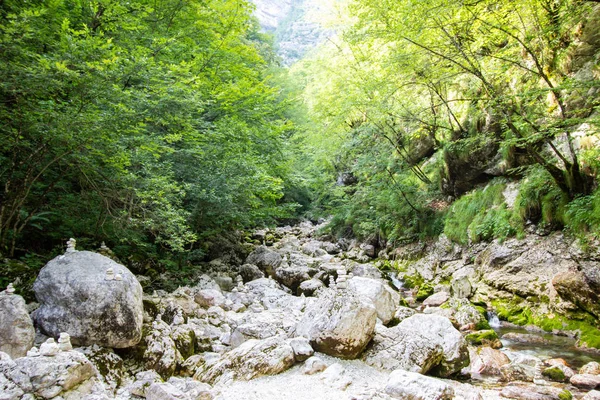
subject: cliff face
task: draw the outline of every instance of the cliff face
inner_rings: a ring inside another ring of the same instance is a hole
[[[290,12],[292,7],[292,3],[300,2],[297,0],[252,0],[252,2],[256,7],[255,14],[264,30],[270,32],[274,32],[278,27],[280,22],[287,17]]]
[[[317,21],[315,17],[323,14],[334,0],[317,1],[313,0],[251,0],[256,7],[255,13],[263,29],[274,34],[278,52],[282,59],[284,65],[290,65],[301,58],[306,52],[315,47],[323,41],[330,35],[330,31],[323,29]]]

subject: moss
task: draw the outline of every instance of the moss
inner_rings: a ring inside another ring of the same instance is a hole
[[[486,319],[485,318],[476,323],[475,328],[477,330],[487,330],[491,329],[491,327]]]
[[[481,345],[487,342],[491,342],[498,339],[498,334],[493,330],[490,329],[486,330],[482,330],[466,335],[465,340],[469,343],[473,345]]]
[[[434,289],[432,285],[428,283],[425,283],[420,286],[416,296],[416,300],[419,301],[425,300],[426,298],[430,296],[434,293]]]
[[[595,348],[600,349],[600,330],[594,317],[584,312],[575,312],[565,316],[556,314],[534,313],[523,300],[516,297],[511,301],[507,302],[500,300],[491,301],[493,306],[500,319],[505,320],[518,325],[534,325],[548,332],[557,330],[566,331],[576,331],[578,334],[578,346],[590,348]]]
[[[553,366],[546,369],[542,372],[542,375],[548,378],[553,381],[558,382],[563,382],[567,379],[563,371],[557,366]]]
[[[449,239],[462,244],[466,244],[470,241],[477,242],[483,240],[490,240],[497,237],[503,239],[516,234],[516,229],[511,223],[511,213],[504,203],[503,191],[506,185],[503,180],[499,179],[492,182],[483,189],[476,190],[461,197],[453,204],[446,219],[444,232]]]
[[[565,389],[558,395],[559,400],[571,400],[573,399],[573,395],[572,394],[570,391]]]
[[[420,287],[424,284],[424,280],[422,276],[420,274],[416,274],[414,275],[405,275],[402,279],[406,288],[411,289],[416,287]]]

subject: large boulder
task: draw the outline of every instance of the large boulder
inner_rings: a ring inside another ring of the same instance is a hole
[[[379,280],[361,277],[354,277],[348,281],[348,288],[354,291],[369,302],[371,302],[376,309],[378,318],[385,324],[387,324],[393,319],[401,297],[386,284]]]
[[[361,297],[351,290],[344,290],[336,291],[330,290],[308,307],[303,317],[296,327],[296,335],[305,337],[309,339],[313,347],[317,351],[334,356],[352,359],[357,357],[364,349],[373,337],[378,313],[372,305],[364,301]]]
[[[448,318],[437,315],[425,314],[416,314],[402,321],[398,326],[411,331],[419,333],[426,338],[433,344],[439,344],[443,350],[443,356],[442,361],[431,371],[437,375],[446,377],[458,372],[469,364],[469,355],[466,341],[458,330],[456,330]]]
[[[218,381],[225,374],[232,378],[240,380],[250,380],[263,375],[274,375],[283,372],[292,366],[295,361],[294,352],[292,346],[286,341],[284,336],[276,336],[262,340],[248,340],[233,350],[227,353],[216,363],[206,368],[199,368],[193,379],[212,384]]]
[[[124,348],[136,345],[141,339],[143,318],[142,287],[132,273],[125,267],[106,257],[96,253],[85,251],[71,251],[50,261],[40,272],[33,287],[40,306],[34,313],[34,317],[41,330],[49,336],[58,337],[62,331],[70,334],[72,342],[77,345],[98,345],[115,348]]]
[[[245,264],[251,264],[257,266],[269,276],[275,276],[275,271],[281,264],[283,260],[282,256],[278,253],[271,250],[265,246],[259,246],[246,258]]]
[[[449,400],[454,398],[454,392],[453,388],[442,380],[437,379],[422,375],[418,373],[401,370],[397,370],[391,373],[388,381],[385,387],[385,393],[393,398],[408,400]]]
[[[0,294],[0,351],[7,353],[13,358],[23,357],[32,346],[34,342],[35,332],[32,321],[27,311],[24,299],[20,296],[4,292]]]
[[[443,350],[440,344],[432,343],[429,339],[417,332],[411,331],[397,326],[390,328],[377,324],[376,333],[374,338],[365,353],[364,360],[367,364],[380,369],[391,371],[399,369],[425,374],[442,360],[443,354]]]

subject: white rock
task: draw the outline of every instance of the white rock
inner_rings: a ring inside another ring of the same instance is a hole
[[[439,365],[432,371],[437,375],[444,377],[452,374],[458,372],[469,364],[469,356],[467,344],[460,332],[456,330],[448,318],[437,315],[416,314],[402,321],[398,326],[411,331],[418,332],[432,343],[441,345],[443,352],[443,358]]]
[[[372,303],[376,310],[378,318],[382,321],[384,325],[388,324],[393,318],[397,309],[400,298],[398,294],[391,289],[387,284],[379,280],[362,277],[354,277],[348,281],[348,288],[354,291],[368,301]]]
[[[294,353],[292,347],[288,344],[283,336],[277,336],[262,340],[249,340],[245,342],[238,347],[224,354],[218,362],[204,370],[199,371],[193,379],[212,384],[218,381],[224,375],[241,380],[249,380],[264,375],[273,375],[284,371],[291,367],[294,363]]]
[[[323,353],[344,358],[356,358],[364,349],[373,337],[377,318],[376,310],[372,305],[365,302],[362,298],[352,291],[328,291],[308,307],[303,317],[296,327],[296,335],[305,337],[309,339],[314,349]]]
[[[417,373],[401,370],[397,370],[391,373],[388,381],[385,387],[385,393],[394,398],[406,400],[449,400],[454,398],[454,391],[452,387],[441,380],[426,376]]]
[[[39,351],[41,356],[54,356],[58,354],[60,350],[58,344],[56,344],[53,338],[48,338],[45,342],[41,344]]]
[[[367,364],[380,369],[390,371],[401,369],[424,374],[440,363],[443,358],[443,350],[441,345],[432,341],[418,332],[413,331],[397,326],[390,328],[381,325],[377,325],[376,332],[373,342],[364,355],[364,359]]]
[[[0,351],[7,353],[13,358],[23,357],[33,345],[35,336],[35,331],[24,300],[21,296],[16,295],[0,294]]]
[[[308,359],[315,353],[309,342],[307,338],[298,337],[292,339],[288,341],[293,350],[296,362],[301,362]]]
[[[106,257],[96,253],[85,251],[76,251],[52,260],[41,270],[34,284],[34,290],[41,307],[34,312],[34,317],[41,330],[49,336],[56,337],[62,332],[70,333],[72,343],[76,345],[88,345],[95,344],[115,348],[125,348],[137,344],[141,338],[141,331],[143,319],[142,292],[141,286],[133,274],[123,266]],[[109,268],[122,270],[123,281],[119,282],[105,280],[106,272]]]
[[[305,362],[303,370],[303,373],[308,375],[312,375],[316,373],[324,371],[327,367],[327,364],[320,358],[316,356],[313,356],[308,359]]]

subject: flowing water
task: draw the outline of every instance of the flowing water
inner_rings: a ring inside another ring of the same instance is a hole
[[[572,338],[540,332],[532,332],[520,327],[506,326],[502,326],[493,329],[498,333],[503,345],[502,351],[506,353],[511,359],[513,354],[517,353],[529,355],[537,357],[543,360],[554,358],[561,358],[565,360],[571,368],[578,369],[585,364],[592,361],[600,362],[600,354],[576,347],[576,340]],[[521,342],[503,338],[506,333],[513,333],[530,335],[542,340],[538,342]]]

